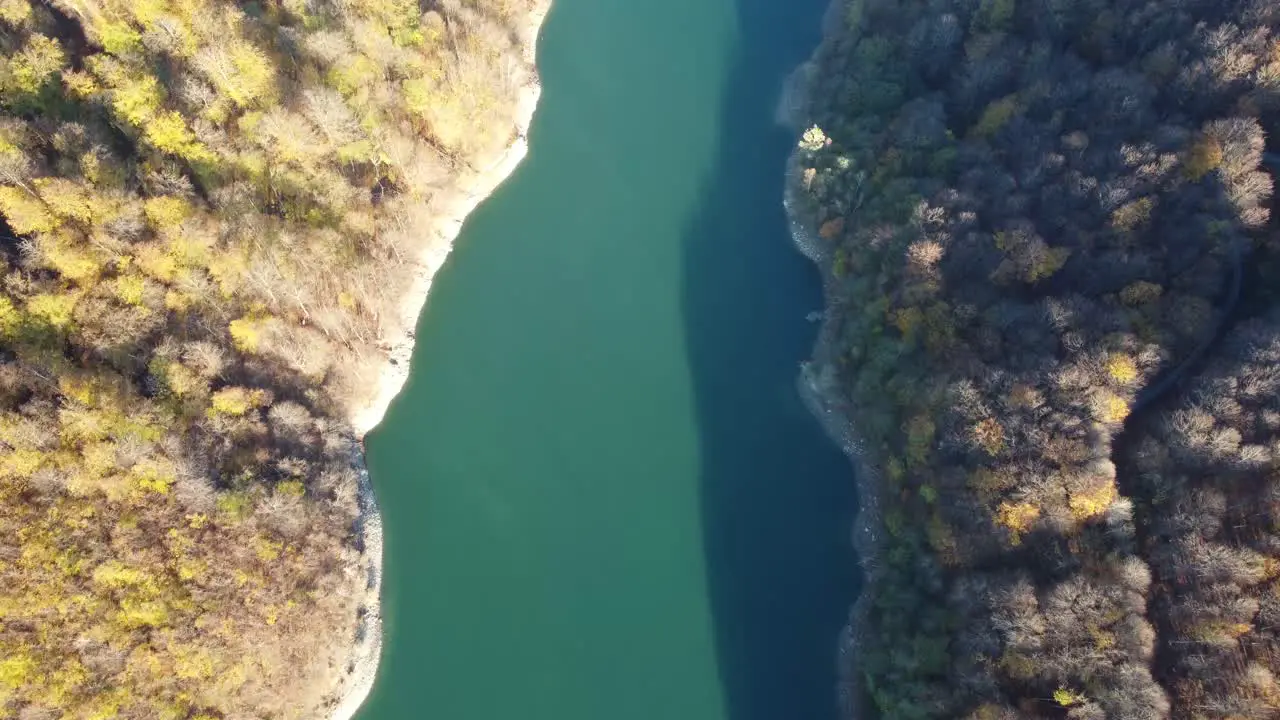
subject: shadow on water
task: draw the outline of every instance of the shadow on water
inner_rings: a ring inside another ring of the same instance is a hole
[[[772,122],[783,78],[816,46],[825,0],[737,0],[742,39],[722,101],[721,141],[714,170],[684,238],[683,314],[695,389],[702,456],[701,487],[704,543],[721,678],[730,720],[824,719],[836,717],[835,648],[838,634],[857,589],[856,563],[849,539],[856,498],[850,465],[804,408],[794,388],[799,362],[809,354],[818,328],[804,317],[822,304],[817,271],[791,246],[782,201],[784,163],[793,137]]]

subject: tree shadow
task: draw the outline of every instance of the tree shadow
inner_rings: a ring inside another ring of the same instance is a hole
[[[720,148],[700,202],[685,231],[682,297],[688,359],[694,380],[702,460],[700,487],[704,544],[721,679],[729,718],[736,720],[820,719],[837,717],[836,641],[858,587],[856,558],[849,539],[857,504],[851,465],[806,410],[795,389],[799,363],[809,355],[819,327],[804,318],[822,305],[818,272],[792,247],[782,202],[785,161],[794,138],[773,121],[784,78],[816,47],[826,0],[800,0],[788,3],[736,0],[742,37],[721,102]]]

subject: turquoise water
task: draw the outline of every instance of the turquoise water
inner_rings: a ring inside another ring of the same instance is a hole
[[[431,718],[450,720],[821,720],[835,717],[834,641],[856,587],[847,536],[855,504],[849,466],[806,414],[794,391],[795,373],[817,330],[803,318],[821,304],[816,272],[791,248],[780,203],[789,134],[771,123],[782,78],[816,45],[823,0],[557,0],[539,42],[544,94],[532,128],[530,156],[512,178],[470,218],[421,318],[411,381],[366,447],[385,522],[385,649],[378,682],[360,720]]]

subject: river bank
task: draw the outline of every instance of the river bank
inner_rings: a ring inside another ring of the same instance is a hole
[[[821,425],[828,436],[851,461],[858,498],[858,509],[851,530],[851,544],[863,577],[860,591],[837,641],[837,663],[841,683],[838,693],[842,716],[848,718],[864,717],[862,675],[857,669],[857,650],[861,633],[865,627],[870,588],[877,579],[879,535],[882,519],[882,486],[880,477],[866,455],[865,445],[856,429],[854,413],[838,391],[837,304],[841,302],[832,268],[835,259],[814,227],[799,213],[796,192],[804,186],[803,171],[800,165],[800,150],[797,146],[788,160],[783,204],[790,222],[792,240],[798,251],[816,265],[822,278],[823,300],[819,332],[810,359],[802,364],[797,379],[797,389],[805,405]],[[802,64],[789,78],[779,104],[777,121],[792,130],[798,141],[808,125],[807,106],[810,86],[814,83],[817,70],[812,59]],[[841,21],[842,0],[833,0],[823,20],[823,43],[835,41]],[[811,57],[816,58],[821,44]]]
[[[551,6],[552,0],[536,0],[536,7],[517,31],[522,50],[523,72],[527,79],[518,89],[513,116],[514,139],[502,152],[472,173],[461,177],[454,191],[433,196],[430,200],[436,211],[427,235],[416,256],[409,260],[411,283],[391,317],[385,322],[383,335],[378,344],[385,356],[385,364],[368,399],[353,409],[350,420],[355,436],[362,438],[380,423],[388,408],[408,379],[415,340],[415,326],[429,294],[433,278],[445,262],[466,219],[516,168],[528,154],[527,133],[541,94],[541,87],[536,68],[536,45],[539,31]]]
[[[858,496],[858,509],[851,530],[851,544],[863,575],[862,590],[850,611],[849,618],[839,637],[837,651],[841,686],[838,690],[843,717],[862,718],[860,674],[856,670],[856,652],[860,630],[865,624],[867,589],[876,579],[878,535],[881,519],[881,487],[878,475],[866,458],[864,445],[853,421],[853,413],[836,390],[838,353],[834,341],[837,336],[836,315],[831,309],[838,296],[832,292],[830,268],[831,258],[824,254],[818,236],[795,216],[789,196],[783,203],[792,221],[792,238],[798,250],[817,265],[823,277],[824,310],[821,314],[819,334],[810,359],[802,364],[797,379],[797,389],[802,400],[830,438],[850,460]],[[788,172],[788,197],[798,181],[793,162]]]
[[[354,529],[359,558],[352,571],[355,592],[359,598],[353,645],[341,670],[337,686],[322,703],[328,720],[349,720],[355,716],[373,688],[382,649],[381,589],[382,585],[383,528],[376,496],[364,458],[363,437],[379,424],[408,379],[415,338],[415,326],[429,295],[433,279],[445,262],[467,217],[515,170],[528,153],[527,133],[542,91],[536,68],[537,37],[551,6],[551,0],[536,0],[536,5],[516,31],[521,46],[524,81],[519,87],[512,119],[514,139],[499,155],[479,169],[460,178],[453,191],[431,197],[436,213],[417,255],[409,260],[410,285],[387,322],[378,344],[384,355],[383,366],[367,399],[353,407],[348,421],[356,441],[352,449],[359,512]]]
[[[518,172],[472,215],[419,323],[411,380],[365,445],[386,531],[382,606],[385,637],[376,686],[357,716],[362,720],[486,720],[511,716],[581,720],[836,718],[832,646],[854,594],[846,538],[853,503],[846,462],[815,426],[794,392],[795,367],[810,352],[816,327],[800,320],[821,302],[811,264],[776,241],[786,230],[780,170],[793,140],[770,121],[778,85],[814,46],[825,0],[657,0],[649,4],[559,0],[544,28],[538,60],[544,90],[530,135],[532,150]]]

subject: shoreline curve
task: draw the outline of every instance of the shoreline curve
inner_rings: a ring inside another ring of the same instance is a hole
[[[809,359],[801,363],[795,385],[802,401],[832,441],[848,458],[853,469],[858,505],[849,536],[851,549],[862,573],[861,586],[835,644],[838,684],[836,691],[841,717],[855,720],[867,716],[863,694],[865,690],[858,667],[857,650],[866,621],[869,588],[877,582],[880,540],[877,529],[881,526],[881,483],[873,462],[867,456],[865,445],[854,421],[855,414],[837,391],[836,311],[840,299],[833,286],[830,267],[834,259],[798,210],[795,190],[802,185],[798,147],[787,158],[782,203],[788,219],[793,246],[820,272],[824,307],[818,315],[820,329]],[[834,38],[840,21],[841,0],[832,0],[822,20],[822,37],[808,60],[801,63],[785,82],[776,113],[777,123],[790,130],[798,141],[807,126],[808,97],[817,73],[815,59],[823,46]]]
[[[353,720],[374,688],[382,650],[381,588],[383,549],[382,519],[364,456],[363,437],[380,424],[390,406],[409,378],[417,321],[427,301],[434,276],[444,264],[468,216],[510,176],[529,153],[528,132],[542,91],[535,60],[539,34],[553,0],[535,0],[535,6],[517,29],[527,81],[518,89],[513,117],[514,140],[486,167],[463,176],[438,209],[417,255],[410,260],[413,276],[379,344],[385,356],[383,368],[368,399],[353,408],[348,419],[355,439],[352,449],[352,467],[355,472],[359,512],[353,527],[359,556],[351,578],[360,597],[355,627],[355,640],[342,667],[337,685],[321,702],[325,720]]]

